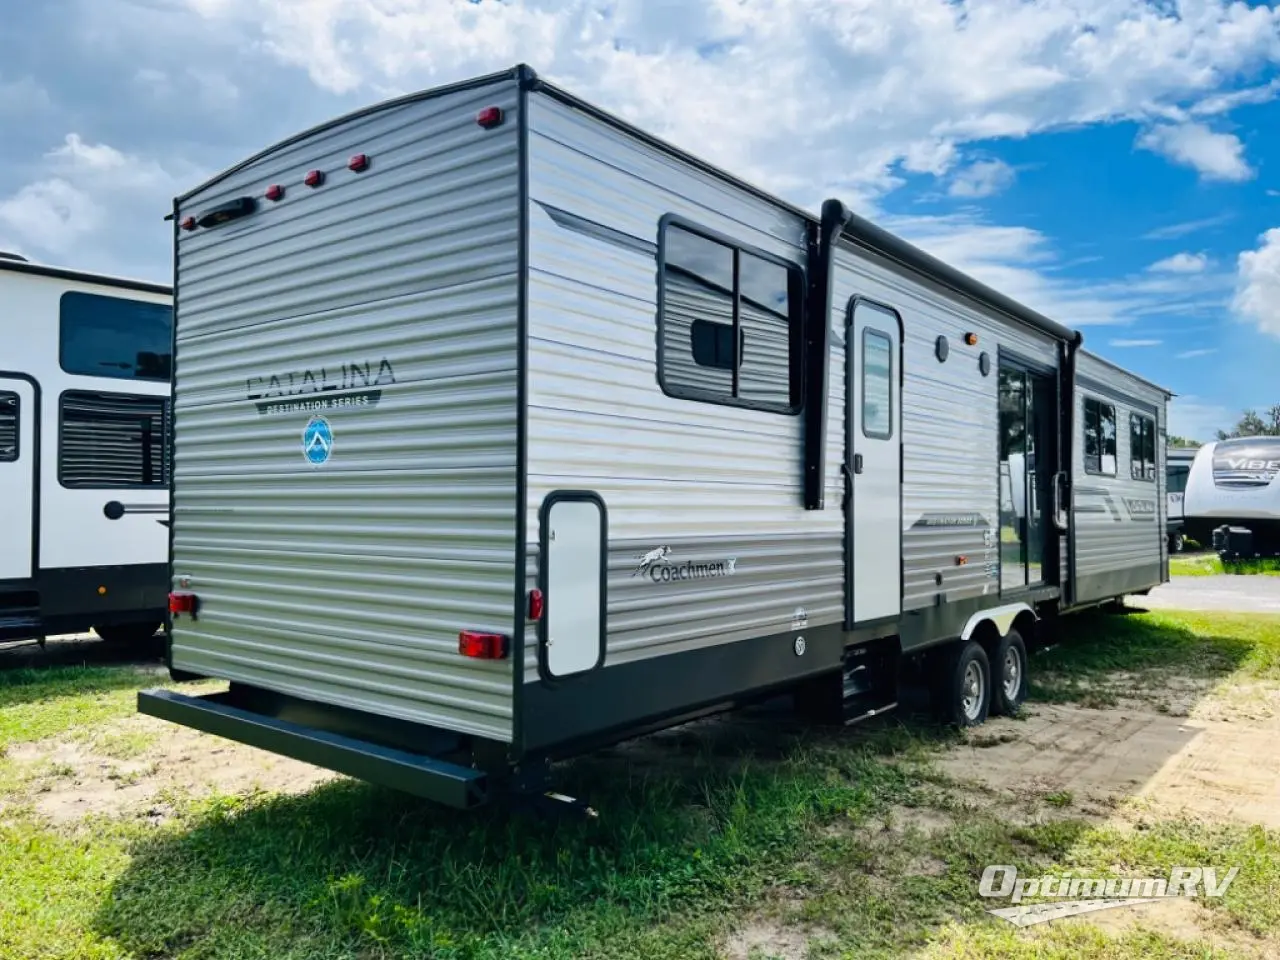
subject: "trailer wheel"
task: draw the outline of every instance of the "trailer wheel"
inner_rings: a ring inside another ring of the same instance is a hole
[[[934,700],[937,711],[944,722],[960,727],[978,726],[986,721],[991,705],[991,671],[987,654],[979,643],[971,640],[956,644],[940,658],[936,666]]]
[[[162,626],[161,622],[146,622],[144,623],[123,623],[98,625],[93,628],[100,638],[108,643],[128,645],[144,643],[154,637]]]
[[[995,678],[992,688],[991,709],[992,714],[1008,716],[1013,715],[1026,699],[1028,688],[1027,654],[1025,644],[1017,630],[1011,627],[998,644],[992,661]]]
[[[1169,551],[1172,553],[1178,553],[1183,551],[1185,546],[1185,539],[1183,533],[1176,532],[1169,537]]]

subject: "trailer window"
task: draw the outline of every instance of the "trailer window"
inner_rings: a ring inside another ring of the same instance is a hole
[[[1170,466],[1167,471],[1167,493],[1185,493],[1190,469],[1188,465],[1178,464],[1180,465]]]
[[[169,381],[171,368],[173,312],[171,306],[120,297],[73,291],[62,294],[60,302],[60,364],[64,372],[74,375],[157,381]]]
[[[892,437],[892,339],[880,331],[865,327],[863,331],[862,369],[862,431],[864,436],[874,439],[888,439]]]
[[[10,392],[0,392],[0,462],[15,462],[19,455],[19,440],[20,406],[18,394]]]
[[[660,240],[659,355],[658,372],[660,385],[670,396],[792,414],[798,409],[800,393],[799,335],[803,277],[796,266],[672,221],[664,221]]]
[[[1084,401],[1084,464],[1086,473],[1116,476],[1116,418],[1114,405],[1086,397]]]
[[[1156,461],[1155,422],[1150,418],[1132,413],[1130,418],[1131,430],[1130,452],[1131,462],[1131,477],[1135,479],[1154,481],[1156,477]]]
[[[60,398],[59,481],[66,487],[105,488],[165,486],[168,482],[168,462],[165,439],[168,419],[168,398],[76,391],[67,391]]]

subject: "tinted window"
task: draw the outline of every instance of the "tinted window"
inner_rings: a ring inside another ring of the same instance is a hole
[[[60,298],[60,362],[63,370],[69,374],[116,378],[167,381],[170,377],[172,342],[172,308],[168,305],[149,303],[122,297],[69,291]]]
[[[799,403],[799,315],[802,279],[798,269],[704,235],[677,224],[666,224],[663,233],[662,291],[659,313],[661,351],[659,377],[664,390],[673,396],[792,413]]]
[[[1116,421],[1114,405],[1091,398],[1084,398],[1084,448],[1086,472],[1112,476],[1116,476]]]
[[[0,462],[15,462],[19,455],[19,419],[20,409],[18,396],[11,392],[0,392]]]
[[[69,390],[61,396],[60,407],[59,479],[64,486],[102,488],[167,485],[168,480],[165,435],[167,425],[168,403],[167,399]]]
[[[892,340],[882,332],[871,329],[863,329],[862,379],[862,429],[864,436],[877,439],[889,439],[892,435]]]
[[[1167,493],[1185,493],[1190,468],[1185,465],[1169,466],[1167,473]]]
[[[1132,479],[1155,480],[1156,473],[1155,422],[1150,418],[1132,413],[1130,419],[1131,432],[1130,443],[1131,475]]]

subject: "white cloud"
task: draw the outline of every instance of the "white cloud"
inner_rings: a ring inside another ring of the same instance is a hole
[[[1161,6],[1142,0],[1063,0],[1049,5],[1003,0],[971,5],[932,0],[879,4],[841,0],[757,0],[749,5],[733,0],[525,0],[519,3],[449,0],[185,0],[188,8],[221,28],[238,31],[330,92],[374,94],[423,87],[528,61],[546,77],[632,121],[809,206],[828,194],[869,198],[895,186],[894,165],[942,175],[955,160],[957,145],[977,139],[1020,136],[1057,127],[1131,119],[1147,122],[1170,118],[1189,103],[1215,113],[1234,80],[1280,57],[1280,10],[1215,0]],[[1239,177],[1246,168],[1225,133],[1195,140],[1193,124],[1152,132],[1180,163],[1193,161],[1210,174]]]
[[[1204,229],[1225,224],[1232,219],[1232,214],[1228,212],[1206,218],[1176,223],[1153,229],[1142,235],[1143,239],[1158,240],[1177,239]]]
[[[1012,185],[1016,175],[1014,168],[1000,160],[984,160],[975,162],[957,172],[952,181],[948,191],[951,196],[962,198],[984,198],[1000,192]]]
[[[1280,190],[1268,189],[1266,192],[1269,197],[1280,197]]]
[[[1203,272],[1208,265],[1208,257],[1202,253],[1191,253],[1181,252],[1151,264],[1147,269],[1153,272],[1176,273],[1182,274]]]
[[[1245,160],[1243,144],[1235,135],[1215,132],[1199,122],[1179,125],[1160,125],[1141,134],[1137,141],[1137,147],[1158,153],[1177,163],[1197,169],[1202,178],[1209,180],[1242,181],[1254,177],[1254,172]]]
[[[1110,339],[1108,345],[1117,348],[1131,348],[1152,347],[1161,345],[1163,341],[1159,339]]]
[[[1177,354],[1176,359],[1192,359],[1212,355],[1218,352],[1216,348],[1200,348],[1183,351]]]
[[[0,115],[12,115],[25,114],[46,110],[51,102],[47,91],[31,77],[25,77],[12,81],[6,81],[0,78]]]
[[[1237,312],[1247,319],[1253,321],[1262,332],[1280,337],[1280,228],[1272,228],[1262,235],[1257,249],[1241,252],[1237,260],[1238,280],[1234,305]]]
[[[137,273],[143,266],[132,261],[129,243],[120,241],[141,229],[162,239],[166,234],[160,218],[170,209],[172,198],[196,171],[182,164],[179,177],[154,160],[132,156],[104,143],[90,143],[74,132],[66,135],[62,144],[45,153],[41,177],[20,187],[9,197],[0,197],[0,248],[28,251],[37,259],[50,258],[75,265],[120,272],[128,265]],[[114,242],[102,243],[101,234],[111,223]],[[145,210],[150,215],[139,223],[135,210]]]

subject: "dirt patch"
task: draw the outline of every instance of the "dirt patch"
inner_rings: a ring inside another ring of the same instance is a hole
[[[825,931],[804,929],[796,927],[784,927],[766,921],[753,921],[732,935],[725,945],[724,954],[726,960],[805,960],[809,942],[814,939],[824,939],[830,935]]]
[[[977,782],[1004,796],[1024,799],[1031,796],[1064,798],[1060,804],[1078,814],[1105,813],[1120,800],[1132,800],[1132,807],[1159,816],[1186,815],[1207,820],[1236,820],[1280,829],[1280,763],[1275,761],[1280,725],[1274,719],[1252,722],[1184,718],[1130,704],[1114,708],[1093,709],[1066,705],[1034,706],[1025,721],[989,720],[988,735],[1012,734],[1012,739],[984,747],[960,746],[940,759],[945,772],[958,779]]]
[[[1087,924],[1099,929],[1109,936],[1117,938],[1142,930],[1158,932],[1165,936],[1188,942],[1208,942],[1216,949],[1229,949],[1234,956],[1257,957],[1272,957],[1273,945],[1255,940],[1237,930],[1227,929],[1213,912],[1194,899],[1177,897],[1156,902],[1096,911],[1082,916],[1050,921],[1051,925]]]
[[[158,820],[170,814],[165,798],[171,795],[195,796],[253,791],[299,793],[336,776],[332,772],[139,714],[105,727],[90,741],[65,738],[11,746],[8,756],[25,775],[25,784],[19,795],[10,799],[11,805],[29,803],[40,813],[59,823],[99,814],[132,814]],[[122,758],[114,747],[123,742],[139,745]]]

